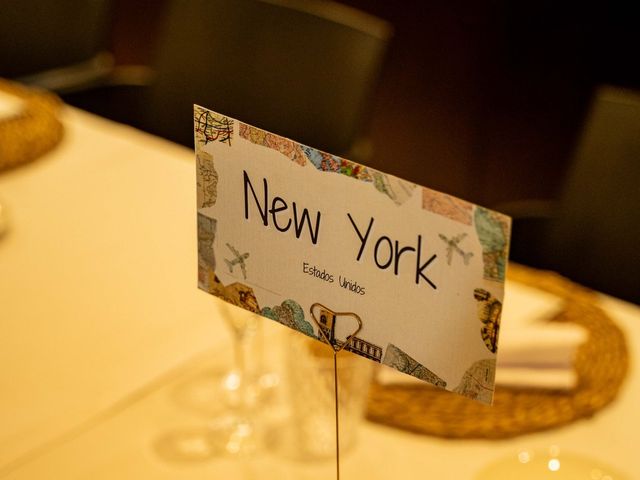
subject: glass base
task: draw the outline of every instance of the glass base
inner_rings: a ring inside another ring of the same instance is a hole
[[[224,456],[234,456],[249,455],[257,451],[260,442],[254,425],[251,421],[238,418],[229,418],[212,423],[207,427],[201,427],[177,429],[169,432],[160,437],[154,444],[154,448],[157,454],[166,461],[184,463],[201,462]]]

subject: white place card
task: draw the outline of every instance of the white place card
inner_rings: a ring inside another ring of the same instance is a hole
[[[199,288],[243,308],[255,312],[321,341],[343,344],[355,329],[354,317],[333,312],[352,312],[362,319],[363,327],[349,343],[346,349],[448,390],[488,403],[492,402],[498,337],[510,232],[510,218],[496,212],[292,141],[195,105],[194,110],[198,203]],[[318,325],[312,320],[311,307],[317,303],[327,307],[314,307]]]

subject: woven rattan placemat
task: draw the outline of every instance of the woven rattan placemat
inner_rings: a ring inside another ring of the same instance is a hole
[[[584,326],[589,332],[589,339],[578,350],[576,364],[579,385],[572,391],[557,391],[496,387],[493,406],[487,406],[458,395],[426,385],[382,385],[374,382],[370,394],[367,414],[368,420],[414,432],[450,438],[506,438],[563,425],[593,414],[611,402],[616,396],[625,376],[628,365],[628,353],[623,333],[597,305],[596,294],[554,273],[540,271],[517,265],[510,265],[508,274],[511,279],[557,295],[566,300],[565,308],[551,321],[560,322],[572,322]]]
[[[0,79],[0,91],[19,98],[22,102],[22,110],[17,114],[8,118],[0,119],[0,171],[34,160],[50,150],[61,140],[63,133],[63,127],[57,116],[62,104],[60,100],[52,94],[42,91],[27,88],[12,82]]]

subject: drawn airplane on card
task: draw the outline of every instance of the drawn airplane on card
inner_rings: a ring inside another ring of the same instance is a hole
[[[454,251],[460,255],[463,259],[464,265],[468,265],[470,260],[473,255],[473,252],[465,252],[459,247],[459,243],[467,236],[467,233],[462,233],[449,239],[444,234],[439,234],[439,236],[447,245],[447,264],[451,265],[453,254]]]
[[[228,267],[230,273],[233,273],[235,265],[239,265],[242,271],[243,277],[246,280],[246,267],[245,260],[249,257],[249,253],[247,252],[240,254],[238,250],[228,243],[225,244],[230,250],[233,254],[235,258],[231,260],[225,258],[224,260]]]

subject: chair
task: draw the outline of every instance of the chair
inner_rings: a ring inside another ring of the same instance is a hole
[[[2,0],[0,17],[0,76],[59,92],[73,91],[88,86],[111,71],[113,61],[107,47],[113,0]]]
[[[546,204],[533,209],[514,211],[513,245],[512,258],[523,263],[555,270],[585,285],[640,304],[640,248],[638,244],[640,233],[640,94],[606,86],[597,93],[559,202],[554,205]]]
[[[172,0],[168,4],[159,42],[157,58],[153,66],[156,76],[141,96],[141,128],[188,146],[193,146],[192,108],[195,103],[332,153],[347,154],[361,134],[391,32],[386,22],[331,1],[277,0]]]

